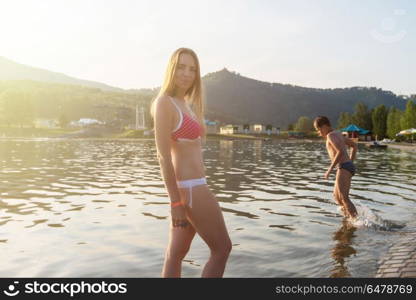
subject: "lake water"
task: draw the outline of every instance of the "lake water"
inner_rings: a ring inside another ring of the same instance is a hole
[[[358,173],[353,179],[351,197],[369,223],[358,227],[351,226],[341,215],[332,198],[333,176],[328,182],[322,177],[329,164],[324,144],[316,142],[287,142],[252,140],[208,140],[204,148],[204,153],[208,183],[220,202],[228,229],[234,246],[224,276],[229,277],[373,277],[377,269],[377,262],[394,242],[415,229],[416,203],[416,158],[412,153],[394,149],[383,150],[360,148],[357,163]],[[151,140],[17,140],[0,140],[0,248],[2,259],[1,277],[160,277],[168,235],[169,219],[169,203],[155,156],[155,143]],[[209,254],[207,247],[197,235],[183,264],[183,277],[198,277]],[[403,223],[405,227],[391,225]]]

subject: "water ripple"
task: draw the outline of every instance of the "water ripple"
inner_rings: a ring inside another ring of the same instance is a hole
[[[25,277],[40,276],[159,277],[169,229],[169,202],[156,158],[153,140],[65,140],[39,139],[34,140],[0,140],[0,246],[4,257],[11,257],[3,261],[1,275],[5,277],[21,276]],[[324,143],[279,142],[256,140],[207,140],[204,153],[208,183],[221,205],[234,247],[225,275],[233,277],[370,277],[374,275],[377,260],[400,235],[415,228],[408,224],[416,216],[416,158],[408,153],[394,149],[375,151],[361,146],[356,163],[358,171],[352,182],[351,199],[391,224],[396,224],[398,219],[408,226],[393,231],[351,226],[344,220],[332,198],[333,178],[324,181],[323,175],[329,164]],[[200,239],[195,239],[191,251],[184,264],[183,276],[198,276],[205,262],[207,248]],[[110,264],[107,257],[113,257]]]

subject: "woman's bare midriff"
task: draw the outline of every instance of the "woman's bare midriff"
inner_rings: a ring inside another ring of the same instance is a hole
[[[203,162],[201,139],[196,140],[172,142],[172,160],[175,172],[176,178],[178,181],[205,177],[205,172]]]

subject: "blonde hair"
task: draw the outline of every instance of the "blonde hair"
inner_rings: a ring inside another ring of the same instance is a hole
[[[185,100],[190,104],[200,123],[205,129],[204,118],[204,105],[202,89],[202,85],[200,73],[200,66],[198,58],[196,54],[192,49],[186,48],[179,48],[171,55],[165,74],[164,81],[157,96],[153,101],[151,108],[151,115],[154,116],[155,100],[161,97],[165,96],[169,96],[173,97],[175,92],[175,83],[174,79],[177,68],[179,62],[179,58],[181,54],[187,54],[191,55],[194,59],[196,66],[195,75],[196,73],[195,79],[191,87],[186,91],[185,96]]]

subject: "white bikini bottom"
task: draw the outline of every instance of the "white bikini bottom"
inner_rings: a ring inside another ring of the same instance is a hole
[[[185,188],[189,189],[189,207],[193,208],[192,207],[192,188],[196,186],[202,185],[206,185],[207,183],[206,178],[203,177],[203,178],[192,179],[180,181],[177,181],[177,184],[178,188]]]

